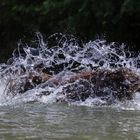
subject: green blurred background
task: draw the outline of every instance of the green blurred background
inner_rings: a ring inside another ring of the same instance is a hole
[[[105,36],[107,40],[111,41],[115,41],[121,43],[123,42],[127,44],[132,48],[130,50],[139,51],[140,29],[140,0],[1,0],[0,3],[0,62],[4,62],[8,58],[9,58],[13,50],[13,49],[17,47],[17,43],[20,39],[24,39],[31,40],[32,36],[36,31],[40,31],[43,35],[48,36],[54,33],[59,32],[68,34],[72,34],[80,38],[85,41],[92,40],[96,39],[96,38]]]

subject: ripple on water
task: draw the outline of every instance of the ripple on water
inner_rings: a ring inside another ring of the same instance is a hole
[[[110,107],[93,107],[79,106],[71,105],[69,106],[65,104],[54,104],[48,105],[40,103],[27,103],[29,104],[24,104],[20,106],[4,106],[0,108],[0,111],[4,113],[0,118],[0,138],[9,139],[46,139],[50,140],[55,139],[72,139],[76,140],[81,139],[81,140],[100,139],[102,140],[107,139],[115,139],[113,140],[121,139],[128,140],[135,139],[139,139],[140,135],[140,111],[135,110],[123,110]]]

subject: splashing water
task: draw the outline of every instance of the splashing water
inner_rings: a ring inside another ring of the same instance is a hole
[[[89,72],[87,71],[108,70],[114,71],[117,69],[128,69],[135,73],[139,76],[140,69],[139,65],[140,59],[140,55],[135,56],[128,49],[124,44],[120,45],[113,42],[109,43],[105,40],[98,39],[87,43],[83,43],[77,39],[75,37],[61,34],[55,34],[49,37],[45,42],[42,36],[37,32],[37,39],[32,45],[28,45],[23,43],[18,44],[18,48],[13,52],[12,57],[8,60],[6,64],[0,64],[0,79],[1,77],[0,86],[0,95],[1,93],[0,102],[1,105],[6,104],[22,102],[38,101],[48,103],[58,102],[56,101],[66,99],[66,94],[59,94],[65,91],[67,92],[66,88],[73,84],[74,85],[80,89],[82,89],[83,85],[80,81],[81,79],[76,80],[72,83],[69,82],[65,83],[65,81],[69,81],[73,76],[78,76],[76,74],[84,71]],[[107,104],[105,101],[98,97],[92,98],[90,97],[85,100],[82,100],[74,102],[67,102],[71,104],[82,105],[86,105],[90,106]],[[124,107],[127,103],[127,107],[135,107],[139,105],[139,96],[137,93],[134,100],[123,103]],[[43,73],[48,73],[48,79],[43,83],[39,78],[33,83],[31,80],[33,76],[39,77],[41,75],[45,77]],[[87,92],[93,92],[90,90],[91,84],[88,82],[89,89],[83,89],[83,93],[90,94]],[[61,83],[54,84],[54,81],[61,81]],[[122,103],[117,102],[117,106],[122,106]],[[24,89],[28,86],[27,90]]]

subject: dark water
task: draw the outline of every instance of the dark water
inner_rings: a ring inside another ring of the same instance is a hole
[[[0,106],[0,139],[7,140],[65,140],[140,140],[140,110],[124,110],[115,108],[107,107],[94,107],[76,106],[72,105],[70,106],[63,104],[51,104],[49,105],[41,103],[28,103],[24,104],[9,106]]]

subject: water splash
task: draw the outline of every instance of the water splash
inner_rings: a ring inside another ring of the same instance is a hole
[[[78,39],[70,35],[56,34],[52,35],[45,41],[40,33],[37,33],[37,40],[35,40],[33,44],[29,45],[25,43],[19,43],[17,49],[14,50],[11,58],[7,62],[6,64],[0,64],[0,74],[1,82],[0,86],[1,91],[0,92],[1,96],[0,101],[1,104],[7,103],[18,102],[23,102],[38,101],[48,103],[57,102],[58,100],[62,100],[66,98],[65,94],[59,94],[64,91],[65,87],[67,87],[72,83],[63,84],[74,76],[81,72],[86,71],[95,71],[101,69],[109,70],[113,71],[120,68],[128,69],[139,75],[140,69],[139,63],[140,61],[140,54],[135,57],[124,44],[120,45],[113,42],[109,43],[105,40],[98,39],[94,41],[90,41],[87,43],[83,43]],[[90,97],[83,102],[82,100],[72,103],[73,104],[86,105],[90,106],[95,105],[103,105],[107,103],[99,98],[92,98]],[[45,82],[41,82],[40,79],[35,80],[35,82],[32,81],[32,77],[38,77],[43,74],[46,73],[52,78],[48,78]],[[79,80],[75,80],[74,84],[82,87],[79,82]],[[54,80],[55,81],[62,81],[54,84]],[[135,103],[135,100],[131,101]],[[25,89],[27,85],[27,89]]]

